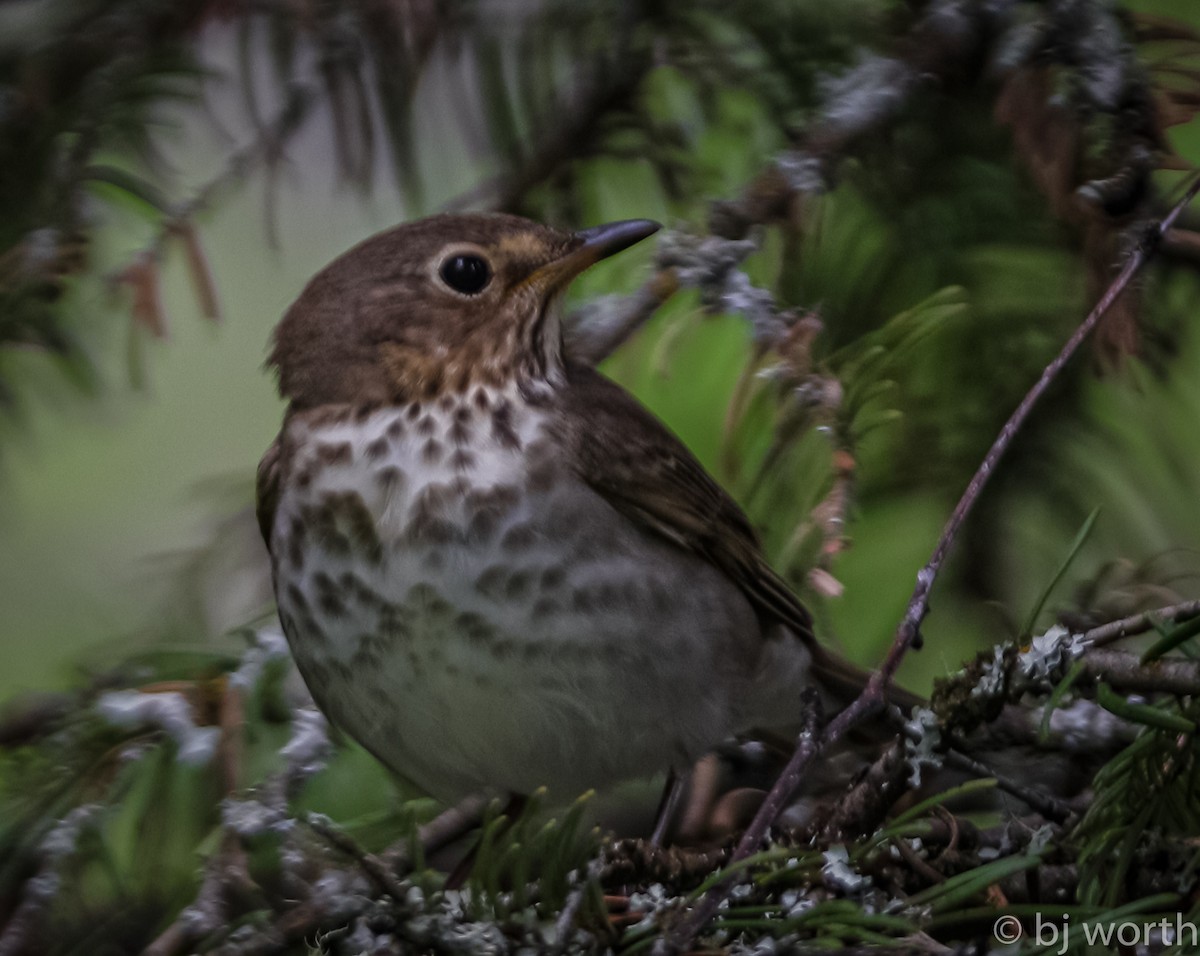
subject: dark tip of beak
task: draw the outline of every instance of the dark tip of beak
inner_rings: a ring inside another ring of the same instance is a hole
[[[535,270],[528,279],[549,290],[561,289],[575,277],[598,261],[621,251],[658,231],[662,227],[659,223],[648,220],[624,220],[597,226],[575,232],[571,241],[559,257]]]
[[[590,260],[594,262],[619,252],[648,237],[661,229],[661,225],[655,221],[639,219],[618,221],[593,227],[576,232],[575,237],[583,241],[578,250],[588,250]]]

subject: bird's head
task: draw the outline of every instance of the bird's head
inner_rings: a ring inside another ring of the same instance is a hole
[[[648,220],[621,221],[572,233],[553,229],[513,215],[437,215],[384,231],[346,252],[314,277],[277,326],[270,362],[278,368],[281,393],[297,408],[346,403],[378,403],[431,398],[447,391],[463,391],[475,385],[553,382],[562,369],[559,305],[569,281],[591,265],[654,233],[660,226]]]

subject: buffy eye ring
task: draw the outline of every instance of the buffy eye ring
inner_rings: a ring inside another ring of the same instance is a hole
[[[465,253],[453,255],[446,259],[439,268],[439,277],[454,291],[467,295],[479,294],[488,284],[493,274],[487,262],[480,256]]]

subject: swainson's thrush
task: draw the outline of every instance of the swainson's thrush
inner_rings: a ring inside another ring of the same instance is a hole
[[[731,735],[798,726],[803,688],[813,684],[841,699],[862,675],[815,643],[806,609],[766,562],[747,517],[673,434],[619,386],[564,354],[559,309],[568,282],[588,266],[654,233],[658,224],[637,219],[569,233],[505,215],[444,215],[402,225],[364,241],[317,274],[283,318],[271,354],[288,407],[281,433],[258,469],[259,517],[272,557],[279,614],[300,671],[324,713],[395,772],[447,801],[479,788],[523,794],[545,784],[560,797],[673,767],[680,768]]]

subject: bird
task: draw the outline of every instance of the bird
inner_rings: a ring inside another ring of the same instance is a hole
[[[257,515],[270,555],[279,617],[300,673],[324,715],[401,778],[447,804],[478,792],[521,796],[543,788],[561,800],[624,780],[681,770],[729,738],[799,729],[805,689],[815,687],[825,702],[846,702],[865,684],[866,674],[817,642],[810,613],[768,561],[748,517],[681,441],[627,391],[564,349],[562,303],[569,283],[588,267],[654,234],[659,223],[630,219],[570,232],[506,214],[442,214],[399,225],[363,241],[316,274],[280,320],[269,356],[286,409],[280,433],[261,461],[257,478]]]

